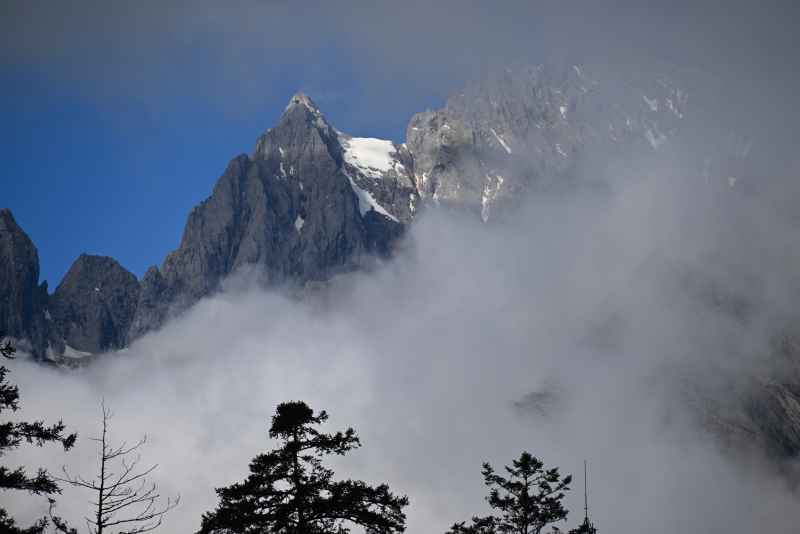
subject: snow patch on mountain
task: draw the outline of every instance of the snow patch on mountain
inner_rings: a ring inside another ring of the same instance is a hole
[[[488,222],[490,217],[492,204],[500,192],[504,182],[504,177],[500,175],[493,176],[490,174],[485,175],[486,180],[481,199],[481,218],[484,223]]]
[[[358,199],[359,209],[362,216],[366,215],[369,211],[373,210],[395,222],[400,222],[397,218],[392,215],[375,200],[371,193],[359,187],[352,177],[346,174],[353,190],[356,194]]]
[[[354,167],[367,177],[380,178],[382,174],[391,170],[398,164],[394,157],[396,151],[393,143],[388,140],[373,138],[343,137],[339,140],[344,150],[345,162]]]

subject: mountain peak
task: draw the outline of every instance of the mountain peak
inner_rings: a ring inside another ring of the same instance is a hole
[[[318,115],[320,111],[318,107],[311,98],[301,91],[297,91],[291,98],[285,109],[285,112],[297,106],[303,106],[313,113]]]
[[[337,153],[341,151],[336,140],[337,130],[330,125],[313,100],[300,90],[291,97],[276,127],[268,129],[257,141],[254,157],[265,159],[269,158],[271,153],[279,153],[282,160],[284,151],[292,152],[291,146],[303,147],[308,135],[317,135],[321,137],[323,145]]]
[[[0,219],[4,220],[9,221],[12,223],[16,224],[12,211],[8,208],[0,208]]]

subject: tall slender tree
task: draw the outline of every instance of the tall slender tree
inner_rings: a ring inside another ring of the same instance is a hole
[[[282,534],[347,534],[353,525],[361,526],[368,534],[386,534],[399,533],[405,531],[405,515],[402,510],[408,503],[408,498],[393,495],[386,484],[372,487],[359,480],[334,480],[332,470],[323,467],[322,460],[325,455],[342,455],[359,446],[360,442],[352,428],[333,434],[325,434],[314,428],[327,420],[328,416],[325,410],[317,414],[304,402],[297,401],[279,404],[272,420],[269,436],[282,442],[280,447],[256,456],[250,464],[250,474],[245,481],[216,490],[221,500],[215,511],[204,514],[200,534],[252,534],[259,533]]]
[[[523,452],[519,458],[513,461],[513,467],[505,466],[508,478],[498,475],[489,463],[484,463],[482,471],[485,485],[491,489],[486,499],[489,504],[498,514],[481,517],[475,516],[469,526],[465,522],[455,523],[447,534],[540,534],[546,526],[566,519],[568,512],[561,503],[572,479],[571,474],[562,478],[557,468],[546,469],[542,461],[527,452]]]
[[[71,485],[89,490],[93,493],[92,514],[85,518],[89,534],[141,534],[152,531],[161,526],[164,516],[179,503],[179,498],[162,500],[156,484],[149,482],[147,477],[158,467],[157,463],[146,468],[139,468],[141,458],[137,451],[146,441],[146,436],[133,445],[112,445],[109,436],[109,420],[113,414],[102,404],[102,430],[100,436],[92,439],[98,443],[100,448],[98,474],[92,479],[88,480],[79,475],[72,475],[64,468],[65,478],[59,479]],[[61,519],[53,515],[51,505],[51,517],[56,528],[65,534],[76,534],[75,530],[66,526]]]
[[[4,422],[0,423],[0,457],[19,447],[23,442],[40,446],[50,443],[58,443],[67,451],[74,445],[77,435],[64,433],[66,429],[63,421],[47,426],[44,422],[6,421],[4,416]],[[10,468],[0,465],[0,490],[21,490],[36,495],[53,495],[61,492],[56,480],[44,469],[40,468],[35,474],[29,474],[24,467]],[[14,412],[19,409],[19,388],[6,380],[10,369],[0,365],[0,413],[9,411]],[[39,534],[44,530],[48,523],[46,518],[42,518],[30,527],[20,527],[4,508],[0,507],[0,533],[19,534]],[[0,345],[0,356],[13,360],[16,350],[12,343],[7,340]]]
[[[569,534],[595,534],[598,532],[589,518],[588,505],[588,474],[587,461],[584,461],[584,509],[585,513],[583,522],[577,527],[569,531]]]
[[[569,534],[596,534],[597,530],[587,516],[581,524],[577,527],[569,531]]]

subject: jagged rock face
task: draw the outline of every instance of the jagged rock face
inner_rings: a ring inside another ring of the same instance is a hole
[[[413,157],[405,145],[397,145],[391,141],[372,138],[357,138],[341,133],[338,139],[343,150],[343,170],[353,186],[354,190],[359,197],[360,210],[364,216],[372,209],[393,221],[406,224],[411,222],[416,212],[419,202],[419,197],[413,177]]]
[[[426,112],[413,116],[407,131],[407,145],[414,156],[417,187],[422,197],[433,201],[472,207],[479,205],[483,188],[484,176],[488,170],[487,165],[482,158],[484,150],[477,140],[475,131],[459,118],[445,111]]]
[[[68,346],[82,352],[95,353],[125,347],[128,331],[132,322],[139,296],[139,283],[135,276],[110,257],[94,256],[83,254],[73,264],[50,300],[49,312],[54,324]]]
[[[168,286],[157,266],[150,266],[140,283],[139,299],[136,306],[136,310],[127,337],[128,343],[147,332],[156,330],[167,321],[171,303],[176,302],[176,295],[172,288]]]
[[[242,155],[232,161],[216,185],[211,196],[190,214],[180,247],[168,256],[159,272],[150,271],[143,281],[141,296],[130,336],[134,338],[160,325],[162,321],[214,291],[223,277],[245,266],[256,266],[270,284],[305,283],[323,280],[338,272],[350,270],[362,264],[374,253],[385,253],[402,231],[400,219],[408,220],[410,215],[390,203],[378,203],[371,192],[358,186],[357,181],[368,179],[366,173],[347,162],[347,148],[342,146],[342,138],[308,97],[300,94],[293,97],[278,125],[259,137],[253,157]],[[388,178],[386,186],[374,194],[388,200],[413,188],[409,174],[398,164],[382,171]]]
[[[43,310],[47,300],[47,289],[46,284],[39,285],[39,262],[37,250],[27,234],[19,227],[9,209],[0,209],[0,337],[12,337],[22,341],[24,347],[42,355],[47,347],[48,330]]]
[[[83,315],[80,320],[66,303],[78,294],[60,295],[56,301],[66,315],[62,324],[43,328],[57,333],[52,340],[57,346],[62,336],[85,348],[118,346],[162,325],[169,318],[215,290],[225,276],[245,266],[253,266],[270,285],[287,283],[301,286],[326,280],[334,274],[364,265],[374,254],[386,255],[422,207],[429,203],[471,210],[485,221],[499,216],[539,186],[562,182],[580,174],[580,166],[594,150],[604,154],[634,150],[655,151],[672,140],[683,120],[687,95],[663,78],[637,83],[597,82],[576,66],[542,66],[504,71],[472,84],[450,98],[443,109],[415,114],[408,127],[406,143],[400,145],[387,140],[354,137],[332,128],[313,101],[301,93],[292,98],[278,124],[259,138],[253,156],[241,155],[231,161],[209,198],[190,213],[180,246],[157,268],[151,268],[141,282],[133,319],[112,318],[114,334],[101,340],[100,327],[81,323],[101,321],[99,316]],[[45,292],[39,291],[36,305],[29,298],[26,305],[44,309]],[[118,330],[131,325],[122,342]]]
[[[37,250],[7,210],[0,210],[0,335],[21,339],[36,357],[64,354],[64,343],[79,352],[96,353],[124,346],[145,333],[159,328],[170,318],[216,290],[224,277],[243,267],[255,268],[269,283],[316,287],[334,274],[363,266],[375,255],[386,255],[425,202],[470,210],[488,222],[536,188],[575,179],[595,152],[607,156],[654,152],[670,147],[685,123],[687,94],[663,77],[634,84],[594,80],[578,65],[556,68],[549,66],[510,70],[467,86],[464,91],[451,97],[442,109],[419,113],[410,120],[404,145],[381,139],[352,137],[333,128],[308,96],[295,94],[277,125],[259,138],[253,156],[241,155],[231,161],[209,197],[190,213],[179,248],[167,257],[160,268],[151,267],[140,282],[111,258],[83,255],[77,260],[50,299],[45,284],[38,285],[39,269]],[[755,442],[779,458],[797,458],[800,448],[800,343],[788,341],[775,353],[783,356],[792,371],[775,377],[748,378],[735,384],[734,400],[695,388],[688,391],[706,422],[717,433],[740,443]],[[711,172],[727,176],[726,158],[735,158],[727,167],[739,169],[752,144],[746,139],[735,138],[706,164]],[[549,399],[540,395],[523,400],[535,409]],[[720,301],[735,314],[746,309],[734,300]]]
[[[746,405],[746,413],[755,431],[749,436],[745,435],[744,438],[754,435],[760,436],[765,448],[777,459],[796,458],[800,455],[800,384],[785,381],[781,383],[760,384],[761,387],[753,392]]]
[[[360,266],[374,254],[386,255],[418,212],[423,200],[475,210],[485,221],[502,211],[499,205],[519,199],[536,183],[567,173],[578,157],[571,157],[591,136],[604,139],[617,134],[593,133],[586,125],[590,118],[582,117],[583,99],[596,88],[576,67],[558,74],[542,68],[510,73],[497,80],[475,84],[450,99],[444,109],[415,115],[408,128],[407,143],[399,145],[387,140],[353,137],[332,127],[311,99],[302,94],[294,95],[277,125],[259,138],[253,156],[241,155],[232,160],[208,199],[190,213],[180,247],[166,258],[160,269],[152,268],[143,279],[128,341],[160,326],[169,318],[215,290],[225,276],[245,266],[254,266],[269,284],[308,284]],[[658,146],[662,136],[657,123],[644,115],[663,105],[661,97],[640,99],[637,93],[633,118],[626,115],[624,131],[648,128]],[[681,95],[672,95],[669,110],[680,116]],[[601,95],[595,99],[607,104]]]
[[[772,374],[752,384],[746,394],[741,397],[745,399],[744,414],[748,423],[745,428],[748,432],[741,432],[741,439],[746,440],[758,435],[762,446],[777,459],[796,458],[800,455],[800,336],[796,332],[790,333],[786,332],[774,340],[772,355]]]
[[[687,95],[662,78],[653,83],[629,84],[599,83],[588,78],[578,65],[567,67],[542,66],[504,71],[496,76],[468,85],[464,91],[451,97],[443,109],[424,112],[413,116],[407,131],[407,145],[414,158],[415,183],[423,199],[462,207],[479,212],[485,221],[504,204],[532,189],[572,177],[587,156],[601,149],[606,155],[611,144],[618,150],[656,151],[676,133],[687,101]]]

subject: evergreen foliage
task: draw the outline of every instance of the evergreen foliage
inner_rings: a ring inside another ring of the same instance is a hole
[[[47,427],[43,421],[27,422],[6,421],[4,416],[4,422],[0,423],[0,457],[26,443],[39,446],[54,442],[61,444],[64,450],[68,450],[74,445],[77,434],[65,434],[65,426],[62,421]],[[21,490],[36,495],[51,495],[60,493],[60,489],[55,479],[44,469],[39,468],[35,474],[28,473],[23,466],[12,468],[0,465],[0,490]],[[7,381],[8,368],[0,365],[0,413],[9,411],[14,412],[19,409],[19,388]],[[14,519],[9,516],[6,510],[0,507],[0,534],[38,534],[43,532],[48,523],[47,518],[42,518],[30,527],[24,528],[17,525]],[[9,341],[0,345],[0,355],[9,359],[14,359],[15,348]]]
[[[513,467],[505,466],[508,478],[497,474],[489,463],[484,463],[482,471],[485,485],[491,489],[486,501],[498,514],[481,517],[474,516],[470,525],[465,522],[455,523],[446,534],[540,534],[546,526],[566,519],[568,512],[563,506],[562,501],[572,479],[570,475],[562,478],[557,468],[545,469],[542,461],[527,452],[523,452],[519,458],[513,461]]]
[[[569,531],[569,534],[596,534],[597,530],[589,519],[585,516],[583,523],[576,528]]]
[[[361,445],[352,427],[334,434],[323,434],[315,428],[327,420],[328,416],[324,410],[316,414],[305,402],[293,401],[278,405],[269,432],[269,437],[280,441],[281,447],[255,456],[250,465],[250,474],[245,481],[215,490],[221,500],[216,510],[203,515],[200,534],[266,533],[279,534],[347,534],[354,524],[362,527],[367,534],[385,534],[400,533],[405,530],[405,516],[403,509],[408,503],[408,498],[395,496],[386,484],[373,487],[360,480],[333,480],[333,471],[324,467],[322,461],[325,456],[333,454],[342,455]]]

